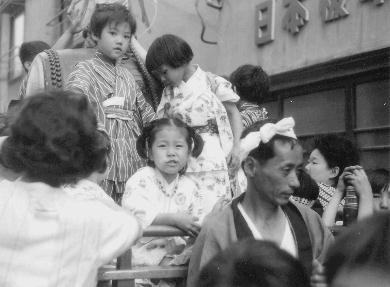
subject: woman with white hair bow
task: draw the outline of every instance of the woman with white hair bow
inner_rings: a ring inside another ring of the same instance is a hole
[[[244,160],[242,166],[247,178],[248,184],[245,192],[235,199],[220,212],[208,217],[196,241],[190,263],[187,286],[197,286],[196,280],[199,270],[218,252],[236,241],[246,238],[254,238],[258,240],[267,240],[273,242],[299,260],[304,266],[308,274],[311,275],[313,259],[321,262],[328,247],[333,240],[333,236],[323,223],[319,215],[307,207],[293,203],[289,200],[294,188],[298,187],[299,183],[296,172],[302,161],[302,149],[293,130],[294,122],[293,118],[286,118],[274,124],[267,123],[247,134],[241,142],[241,149]]]

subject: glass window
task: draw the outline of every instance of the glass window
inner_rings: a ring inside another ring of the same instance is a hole
[[[372,127],[390,124],[390,88],[389,79],[380,81],[361,84],[356,87],[356,127],[359,128]]]
[[[296,124],[295,130],[298,135],[308,135],[324,133],[339,132],[345,131],[345,96],[344,89],[337,89],[333,90],[325,91],[305,95],[288,98],[283,100],[284,113],[284,117],[292,116],[295,120]]]
[[[268,118],[273,119],[278,119],[279,115],[278,106],[278,102],[276,101],[274,102],[268,102],[261,105],[261,107],[267,108],[266,109],[268,113]]]

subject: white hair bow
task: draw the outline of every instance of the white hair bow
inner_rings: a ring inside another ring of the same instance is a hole
[[[246,137],[241,140],[240,144],[240,148],[241,160],[245,159],[251,150],[255,149],[261,142],[266,143],[270,141],[276,134],[281,135],[295,139],[297,139],[293,129],[295,125],[295,120],[291,117],[287,117],[289,118],[284,118],[275,124],[271,123],[267,123],[262,126],[258,131],[249,133]]]

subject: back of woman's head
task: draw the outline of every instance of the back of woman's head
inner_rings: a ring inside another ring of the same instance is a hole
[[[277,247],[274,243],[266,241],[258,241],[251,239],[247,239],[233,244],[229,247],[215,256],[202,270],[200,274],[197,287],[245,287],[249,286],[254,287],[306,287],[310,286],[308,276],[300,262],[284,251]]]
[[[390,212],[382,212],[364,220],[352,227],[347,231],[336,239],[335,243],[329,251],[325,261],[325,265],[328,283],[331,283],[339,275],[343,272],[349,272],[362,269],[369,269],[387,273],[390,269]]]
[[[328,134],[315,139],[314,148],[318,150],[325,159],[327,163],[329,168],[339,167],[339,174],[336,179],[337,183],[338,178],[346,167],[355,165],[359,164],[359,153],[357,147],[349,140],[343,137],[332,134]]]
[[[270,82],[269,78],[266,72],[260,66],[256,66],[248,64],[238,67],[230,76],[230,80],[232,84],[235,88],[237,93],[241,99],[250,102],[260,104],[264,102],[268,96],[269,92]]]
[[[106,166],[107,140],[105,136],[97,130],[97,119],[85,96],[66,91],[53,91],[40,93],[28,98],[10,126],[10,135],[3,144],[1,151],[1,158],[5,166],[16,172],[22,173],[31,180],[44,182],[52,186],[59,186],[66,183],[72,183],[84,177],[90,176],[91,172],[104,170]]]

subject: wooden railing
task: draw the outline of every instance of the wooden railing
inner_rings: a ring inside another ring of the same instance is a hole
[[[120,287],[135,287],[135,279],[156,279],[179,278],[186,278],[188,269],[187,266],[158,266],[136,267],[132,267],[131,262],[131,250],[129,250],[117,259],[117,266],[106,267],[101,269],[98,277],[100,282],[99,286],[103,287],[107,286]],[[184,232],[176,228],[169,226],[151,226],[144,230],[143,237],[160,237],[181,236],[185,236]],[[330,229],[335,236],[337,236],[347,227],[334,225]],[[112,285],[108,283],[112,281]]]
[[[136,267],[132,267],[131,260],[131,250],[129,250],[117,259],[117,266],[107,266],[101,269],[98,276],[99,282],[99,286],[127,287],[131,287],[135,286],[135,279],[156,279],[179,278],[185,278],[187,275],[187,266],[158,266]],[[174,227],[168,226],[150,226],[144,230],[143,237],[160,237],[181,236],[185,235],[183,231]],[[112,285],[108,282],[112,281]]]

